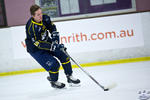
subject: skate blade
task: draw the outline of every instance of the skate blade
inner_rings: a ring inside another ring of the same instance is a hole
[[[54,89],[61,89],[59,90],[63,89],[66,89],[66,86],[59,88],[60,87],[50,86]]]
[[[69,85],[69,87],[80,87],[82,85],[80,84],[68,83]]]

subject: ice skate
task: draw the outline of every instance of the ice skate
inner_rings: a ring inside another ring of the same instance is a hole
[[[75,78],[71,75],[69,76],[67,76],[67,81],[69,84],[69,86],[71,86],[75,87],[80,86],[80,80]]]
[[[51,81],[50,77],[48,76],[47,78],[53,88],[60,89],[64,88],[65,86],[65,84],[57,81]]]

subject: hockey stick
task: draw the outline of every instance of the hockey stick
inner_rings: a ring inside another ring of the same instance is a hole
[[[117,86],[115,85],[117,84],[113,84],[107,87],[105,87],[102,85],[95,79],[86,71],[72,58],[65,50],[64,51],[68,56],[80,69],[89,77],[101,88],[105,91],[107,91]]]

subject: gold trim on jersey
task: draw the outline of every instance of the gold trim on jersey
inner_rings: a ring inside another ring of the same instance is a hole
[[[43,26],[43,22],[41,20],[41,23],[38,23],[32,20],[31,20],[33,24],[34,24],[38,25]]]
[[[30,23],[28,30],[29,35],[31,35],[30,30],[32,23]]]

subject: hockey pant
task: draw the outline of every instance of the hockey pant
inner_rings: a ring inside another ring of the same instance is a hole
[[[51,80],[52,81],[56,81],[58,80],[59,72],[60,65],[59,60],[61,63],[63,68],[66,75],[71,75],[72,73],[72,68],[70,60],[68,56],[62,51],[53,52],[42,50],[40,50],[34,53],[30,53],[31,56],[42,66],[45,70],[49,72]]]

